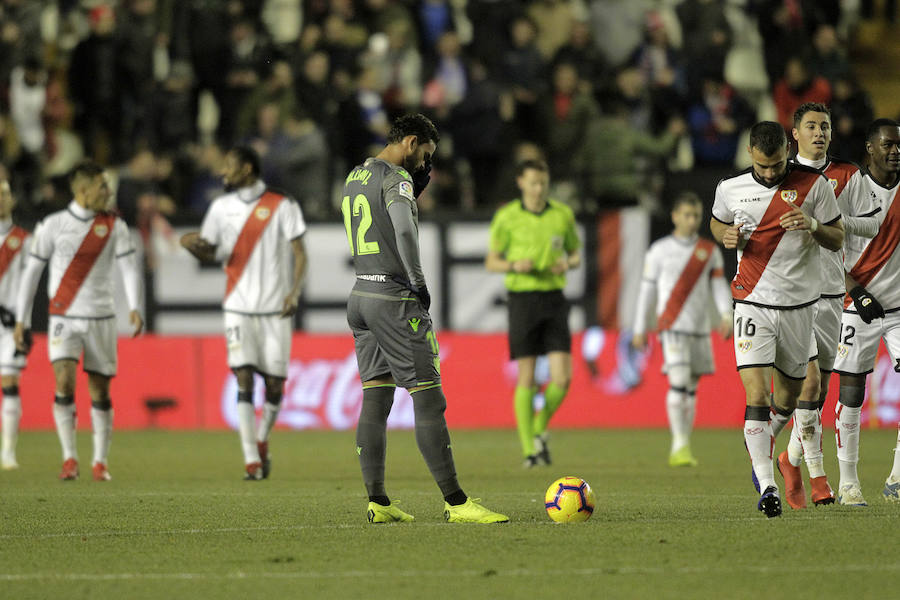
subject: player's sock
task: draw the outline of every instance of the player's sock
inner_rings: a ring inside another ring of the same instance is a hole
[[[19,424],[22,412],[18,386],[11,386],[2,389],[3,397],[0,418],[2,421],[2,453],[3,461],[15,462],[15,452],[18,434]]]
[[[386,447],[386,424],[393,402],[395,390],[395,385],[363,387],[362,405],[356,431],[356,446],[364,482],[370,500],[386,506],[390,504],[384,485],[384,478]]]
[[[263,409],[257,432],[257,441],[264,442],[268,440],[270,433],[273,428],[279,414],[282,397],[280,394],[278,396],[266,394],[266,400],[263,404]]]
[[[820,417],[817,408],[819,402],[799,402],[794,415],[794,428],[792,433],[799,432],[801,438],[802,454],[805,458],[810,478],[821,477],[825,475],[823,463],[822,438],[822,430]],[[789,446],[788,456],[791,461],[790,444]],[[799,466],[799,459],[797,463],[791,462],[794,466]]]
[[[110,400],[103,402],[98,402],[92,403],[91,416],[93,431],[93,460],[92,464],[100,463],[107,464],[109,448],[110,448],[113,417],[113,411]]]
[[[53,408],[54,419],[56,426],[59,439],[61,444],[64,461],[73,458],[77,460],[77,452],[75,432],[76,424],[76,411],[75,407],[74,396],[55,396]]]
[[[898,435],[897,444],[894,450],[894,458],[893,465],[890,477],[895,480],[900,479],[900,424],[898,424]]]
[[[803,458],[803,445],[801,440],[800,431],[796,414],[795,415],[795,420],[791,432],[787,450],[789,462],[794,466],[799,466],[799,465]],[[819,418],[820,439],[821,437],[821,419]]]
[[[776,486],[774,475],[774,468],[772,460],[772,450],[774,442],[769,421],[769,408],[763,407],[748,406],[745,411],[744,437],[747,449],[751,459],[753,469],[759,482],[760,490],[764,490],[771,486]]]
[[[835,433],[840,471],[840,485],[852,483],[859,483],[857,472],[859,437],[859,428],[861,408],[863,403],[865,391],[863,387],[841,385],[839,395],[839,401],[836,406],[836,412]]]
[[[541,411],[534,416],[533,429],[533,436],[539,436],[545,432],[552,417],[559,408],[567,393],[568,389],[559,386],[552,382],[550,382],[544,391],[545,404]]]
[[[696,391],[697,381],[694,379],[692,384],[688,389],[684,399],[683,410],[683,421],[686,438],[686,442],[689,442],[694,423],[696,411]]]
[[[444,414],[446,407],[446,401],[440,385],[411,393],[415,418],[415,435],[418,447],[443,496],[447,497],[461,491],[457,478],[451,447],[451,442]]]
[[[683,447],[688,444],[688,435],[687,426],[685,422],[685,406],[688,390],[685,388],[670,386],[666,396],[666,407],[671,435],[671,446],[670,451],[673,452]]]
[[[261,462],[255,436],[256,414],[252,399],[252,392],[239,390],[237,396],[237,411],[239,435],[244,456],[245,464],[257,463]]]
[[[535,453],[533,434],[534,429],[533,425],[534,413],[533,402],[534,392],[531,387],[526,387],[516,386],[514,396],[514,411],[516,419],[518,432],[522,448],[523,456],[528,457]]]
[[[773,401],[772,406],[772,411],[770,416],[772,436],[776,438],[784,428],[793,415],[794,411],[793,409],[788,409],[777,406]]]

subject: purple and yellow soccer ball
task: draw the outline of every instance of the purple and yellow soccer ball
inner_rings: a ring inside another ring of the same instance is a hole
[[[595,505],[594,493],[588,483],[578,477],[566,476],[558,479],[551,484],[547,490],[545,497],[545,508],[550,518],[554,521],[560,523],[574,523],[583,522],[590,518],[593,513]]]

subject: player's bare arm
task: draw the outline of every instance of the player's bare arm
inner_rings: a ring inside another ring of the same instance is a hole
[[[507,260],[501,253],[493,250],[489,251],[485,261],[485,267],[488,271],[500,273],[514,272],[517,273],[527,273],[533,270],[534,265],[532,260],[528,259],[521,259],[514,261]]]
[[[181,245],[200,261],[205,263],[214,262],[216,246],[213,245],[206,240],[200,237],[199,232],[190,232],[183,235],[180,240]]]
[[[302,237],[291,241],[291,246],[294,260],[293,265],[293,285],[288,295],[284,301],[283,309],[280,316],[285,317],[293,316],[297,310],[302,283],[305,275],[307,264],[307,257]]]
[[[136,337],[140,335],[143,331],[144,323],[139,311],[137,310],[132,310],[129,315],[129,319],[130,323],[133,327],[132,337]]]
[[[577,250],[558,259],[551,268],[551,272],[556,275],[563,274],[569,270],[577,268],[581,263],[581,258],[580,254]]]

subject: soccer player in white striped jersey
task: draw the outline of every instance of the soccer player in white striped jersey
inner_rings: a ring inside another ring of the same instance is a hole
[[[812,502],[817,505],[834,503],[834,495],[828,483],[823,464],[821,412],[826,400],[840,333],[841,312],[846,291],[843,252],[821,252],[822,290],[816,306],[815,333],[819,368],[810,363],[793,418],[793,427],[788,448],[778,456],[778,467],[785,480],[785,498],[793,509],[806,508],[806,494],[799,465],[804,456],[809,472]],[[874,204],[869,196],[856,194],[863,174],[855,164],[827,156],[832,134],[829,108],[822,103],[803,103],[794,113],[792,134],[797,143],[798,151],[794,161],[821,171],[834,189],[846,234],[845,247],[852,234],[871,239],[877,232],[880,208]],[[776,437],[792,415],[774,411],[772,418],[773,433]]]
[[[713,235],[725,248],[738,250],[738,269],[731,286],[734,302],[734,338],[736,362],[746,395],[744,438],[761,494],[756,507],[769,518],[781,515],[781,500],[774,476],[772,453],[774,442],[770,420],[770,395],[774,385],[774,407],[783,411],[795,410],[809,362],[814,359],[815,345],[813,330],[816,303],[821,292],[819,251],[840,251],[845,234],[832,186],[818,170],[788,162],[787,140],[783,126],[766,120],[751,127],[749,152],[753,166],[738,175],[722,180],[717,187],[710,225]]]
[[[867,170],[862,178],[857,193],[861,196],[874,198],[881,207],[879,230],[871,239],[852,235],[848,241],[844,267],[848,269],[847,285],[852,302],[845,300],[839,344],[834,369],[840,376],[840,392],[836,412],[836,438],[840,472],[838,502],[845,505],[866,506],[856,469],[859,455],[860,413],[864,401],[867,375],[873,371],[880,339],[884,342],[896,370],[900,372],[900,247],[900,201],[896,198],[900,185],[900,123],[889,119],[877,119],[868,127],[866,146],[869,157]],[[893,468],[885,483],[883,497],[890,502],[900,502],[900,435],[894,451]]]
[[[18,386],[20,373],[25,365],[26,352],[16,349],[13,333],[15,320],[15,295],[19,288],[26,252],[30,237],[26,231],[13,223],[12,216],[15,200],[4,171],[0,171],[0,378],[3,398],[0,419],[2,423],[2,449],[0,453],[0,466],[4,470],[17,469],[16,446],[19,424],[22,412]]]
[[[135,337],[144,329],[140,311],[142,281],[130,232],[124,222],[108,211],[111,194],[106,174],[99,165],[86,160],[75,167],[69,178],[74,199],[65,209],[52,214],[42,221],[36,229],[17,298],[15,340],[19,350],[26,350],[25,331],[30,327],[34,297],[42,271],[49,264],[48,288],[49,312],[48,354],[53,367],[56,385],[53,411],[64,459],[60,480],[75,480],[79,475],[75,435],[76,415],[74,394],[77,363],[83,354],[83,369],[88,375],[94,448],[92,474],[95,481],[111,480],[107,465],[113,420],[113,409],[109,391],[110,382],[117,369],[115,306],[112,277],[115,267],[121,271],[130,312],[129,316]]]
[[[672,438],[669,459],[670,467],[694,466],[698,463],[691,452],[690,437],[696,411],[696,394],[699,378],[715,371],[710,338],[710,305],[713,300],[720,319],[717,329],[724,339],[730,338],[732,331],[732,298],[723,274],[723,259],[720,249],[711,241],[698,236],[703,210],[701,198],[692,192],[684,192],[675,199],[671,214],[674,229],[673,233],[653,243],[646,254],[633,331],[632,345],[641,351],[647,347],[648,313],[653,309],[664,358],[663,369],[669,379],[669,389],[666,396],[666,408]]]
[[[296,312],[306,267],[306,254],[302,238],[307,228],[299,205],[289,197],[268,188],[261,178],[259,157],[252,148],[237,145],[226,154],[221,174],[228,193],[214,200],[205,215],[200,231],[185,234],[180,243],[202,262],[222,261],[227,278],[223,307],[229,367],[234,371],[238,384],[237,407],[239,435],[244,456],[244,479],[250,481],[268,478],[271,468],[269,436],[279,413],[289,366],[292,329],[291,318]],[[265,400],[258,426],[253,401],[254,373],[259,373],[265,381]]]

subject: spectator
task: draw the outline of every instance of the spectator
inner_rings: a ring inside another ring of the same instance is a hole
[[[16,130],[20,146],[17,160],[12,166],[13,180],[21,180],[24,193],[24,201],[32,203],[36,201],[35,193],[42,174],[46,136],[43,120],[47,97],[47,73],[40,59],[33,57],[28,57],[18,66],[13,69],[10,76],[9,100],[11,120]]]
[[[461,48],[458,36],[454,31],[443,33],[437,45],[437,58],[433,76],[426,86],[423,100],[425,106],[433,110],[438,120],[443,121],[447,119],[451,110],[466,97],[468,84],[466,70],[461,55]]]
[[[330,219],[337,214],[329,200],[329,154],[324,132],[310,119],[297,112],[288,115],[283,127],[276,130],[269,139],[265,149],[265,154],[261,155],[261,163],[264,180],[273,187],[284,190],[299,202],[307,219],[320,220]]]
[[[669,37],[661,17],[656,11],[647,12],[645,36],[643,43],[635,50],[629,62],[641,71],[649,91],[652,107],[651,127],[655,128],[663,126],[670,117],[683,111],[686,88],[684,74],[679,54],[669,41]]]
[[[569,39],[569,33],[575,20],[575,13],[572,0],[533,0],[529,5],[526,11],[527,14],[537,26],[536,44],[544,60],[548,62],[553,58],[556,53]],[[551,170],[551,179],[556,176]]]
[[[225,91],[220,109],[218,136],[227,145],[231,145],[238,133],[237,119],[246,101],[260,83],[260,76],[271,63],[273,51],[265,36],[260,33],[252,19],[243,16],[235,22],[230,31],[230,57],[227,63],[225,82]],[[249,111],[251,122],[254,111]]]
[[[797,56],[791,56],[786,62],[785,66],[784,77],[776,83],[773,93],[773,98],[777,113],[778,120],[789,132],[793,127],[793,111],[802,104],[808,102],[818,102],[829,104],[831,99],[831,86],[824,77],[811,74],[804,58]]]
[[[712,165],[733,166],[741,133],[754,124],[755,114],[751,107],[731,86],[724,82],[720,74],[712,73],[703,78],[701,94],[688,110],[688,118],[695,163],[702,165]]]
[[[867,129],[874,118],[873,105],[868,93],[860,87],[856,78],[851,74],[847,74],[838,78],[834,84],[834,95],[830,106],[833,129],[833,137],[829,152],[834,156],[862,165],[867,156],[865,146]]]
[[[572,159],[584,142],[584,137],[590,124],[600,114],[592,96],[579,86],[578,74],[575,66],[569,63],[559,63],[553,70],[553,90],[541,99],[540,105],[543,127],[546,137],[544,141],[551,173],[556,185],[572,181],[576,174],[573,169]]]
[[[837,79],[850,73],[851,67],[842,49],[834,26],[823,24],[818,26],[813,37],[812,52],[810,59],[810,71],[826,78],[830,83],[834,83]]]
[[[726,17],[724,3],[714,0],[685,0],[675,8],[682,30],[683,49],[686,65],[687,80],[690,95],[700,93],[701,73],[723,74],[726,57],[732,46],[733,36],[731,27]]]
[[[254,124],[259,114],[261,107],[266,105],[275,106],[277,126],[282,126],[288,115],[297,109],[298,103],[294,92],[293,71],[287,61],[279,60],[270,65],[266,70],[268,75],[246,98],[239,110],[235,127],[235,133],[238,139],[246,138],[254,132]]]
[[[193,78],[190,65],[183,61],[173,63],[170,71],[163,81],[156,84],[147,105],[148,141],[150,148],[157,152],[162,152],[168,150],[177,151],[194,138],[196,126],[196,118],[192,112]]]
[[[537,31],[534,22],[529,17],[519,16],[510,24],[511,48],[505,52],[502,66],[503,80],[511,92],[516,102],[515,120],[519,137],[530,140],[539,140],[541,136],[536,126],[537,120],[536,100],[545,89],[544,77],[545,65],[535,41]]]
[[[404,112],[419,106],[422,95],[422,58],[415,44],[415,38],[411,22],[404,20],[398,20],[388,25],[386,30],[387,46],[385,52],[376,55],[377,65],[383,71],[380,76],[385,88],[385,107],[390,112]]]
[[[75,47],[71,57],[68,75],[68,88],[74,103],[75,117],[75,129],[83,138],[87,153],[97,162],[104,165],[109,163],[111,156],[118,155],[118,148],[114,148],[121,138],[121,107],[120,90],[122,83],[118,66],[118,43],[115,37],[116,20],[113,10],[109,4],[100,4],[89,12],[90,34]]]
[[[125,4],[126,9],[120,13],[121,18],[117,25],[117,58],[120,72],[119,91],[121,102],[121,126],[119,138],[122,143],[114,150],[129,154],[147,134],[146,100],[151,96],[154,85],[154,53],[158,45],[165,46],[167,41],[161,33],[156,16],[157,5],[156,0],[128,0]]]
[[[609,81],[609,66],[593,40],[589,23],[582,20],[576,20],[572,23],[567,40],[556,52],[552,60],[553,65],[565,62],[575,65],[582,82],[591,87],[594,92],[600,92],[611,85]]]

